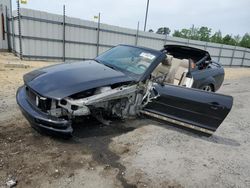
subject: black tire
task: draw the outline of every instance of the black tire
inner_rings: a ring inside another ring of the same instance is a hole
[[[209,85],[205,85],[200,88],[203,90],[209,92],[214,92],[214,89],[212,85],[210,83]]]

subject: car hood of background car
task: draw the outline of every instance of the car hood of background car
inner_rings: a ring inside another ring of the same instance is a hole
[[[50,98],[59,99],[90,89],[98,87],[105,86],[117,83],[125,82],[134,81],[132,78],[119,71],[117,71],[106,66],[93,60],[89,60],[72,63],[65,63],[51,66],[36,70],[31,72],[24,75],[24,81],[26,85],[42,96]]]

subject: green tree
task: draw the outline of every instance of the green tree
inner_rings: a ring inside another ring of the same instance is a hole
[[[250,48],[250,34],[248,33],[246,33],[242,38],[239,44],[240,44],[240,46],[248,48]]]
[[[191,30],[189,29],[182,29],[181,32],[181,36],[182,34],[183,38],[189,38],[191,34]]]
[[[211,42],[218,43],[222,43],[222,35],[220,30],[216,32],[211,36],[210,41]]]
[[[240,35],[236,35],[235,37],[234,35],[234,39],[237,45],[239,45],[241,39]]]
[[[191,30],[189,29],[182,29],[180,33],[181,33],[181,37],[184,38],[190,38],[191,34]]]
[[[220,30],[211,35],[213,29],[203,26],[199,28],[195,28],[194,25],[192,28],[188,29],[184,28],[180,30],[176,30],[174,31],[172,36],[177,37],[196,40],[211,42],[224,44],[231,45],[236,45],[248,48],[250,48],[250,33],[246,33],[242,38],[240,35],[237,35],[233,36],[228,34],[223,37],[221,32]]]
[[[189,29],[184,29],[186,28],[179,30],[175,30],[172,36],[176,37],[185,38],[190,38],[191,34],[191,30]]]
[[[178,30],[175,30],[172,36],[177,37],[182,37],[181,34],[182,33]]]
[[[193,40],[199,40],[198,28],[196,28],[192,27],[191,29],[190,27],[190,35],[191,36],[187,37]]]
[[[149,29],[148,33],[149,32],[153,32],[152,33],[154,32],[153,29]]]
[[[168,27],[161,27],[160,29],[159,27],[156,33],[166,35],[166,34],[169,35],[171,31]]]
[[[206,27],[203,27],[199,28],[198,32],[197,30],[198,39],[202,41],[207,41],[208,42],[210,38],[211,32],[211,28]]]
[[[236,45],[236,41],[233,39],[231,35],[227,34],[224,38],[223,36],[222,42],[223,40],[223,44],[232,45]]]

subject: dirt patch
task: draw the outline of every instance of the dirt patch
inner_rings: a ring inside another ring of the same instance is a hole
[[[227,80],[238,79],[246,77],[250,77],[250,68],[225,68],[225,79]]]
[[[18,181],[18,186],[23,187],[29,186],[32,187],[43,184],[44,181],[51,181],[62,176],[70,176],[70,174],[74,173],[74,170],[86,167],[90,159],[90,155],[81,155],[87,153],[79,145],[69,141],[67,142],[54,140],[48,137],[42,136],[29,128],[27,123],[22,120],[17,124],[13,121],[1,127],[0,131],[1,133],[0,137],[1,159],[1,166],[0,179],[2,186],[8,177],[15,177]]]

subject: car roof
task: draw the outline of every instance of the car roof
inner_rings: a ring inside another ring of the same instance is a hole
[[[174,57],[182,59],[188,59],[190,58],[196,60],[196,61],[203,58],[204,56],[208,55],[208,56],[207,60],[211,60],[211,58],[209,52],[204,50],[188,46],[178,45],[164,45],[164,49],[160,50],[162,51],[166,51],[172,55],[174,55]]]

